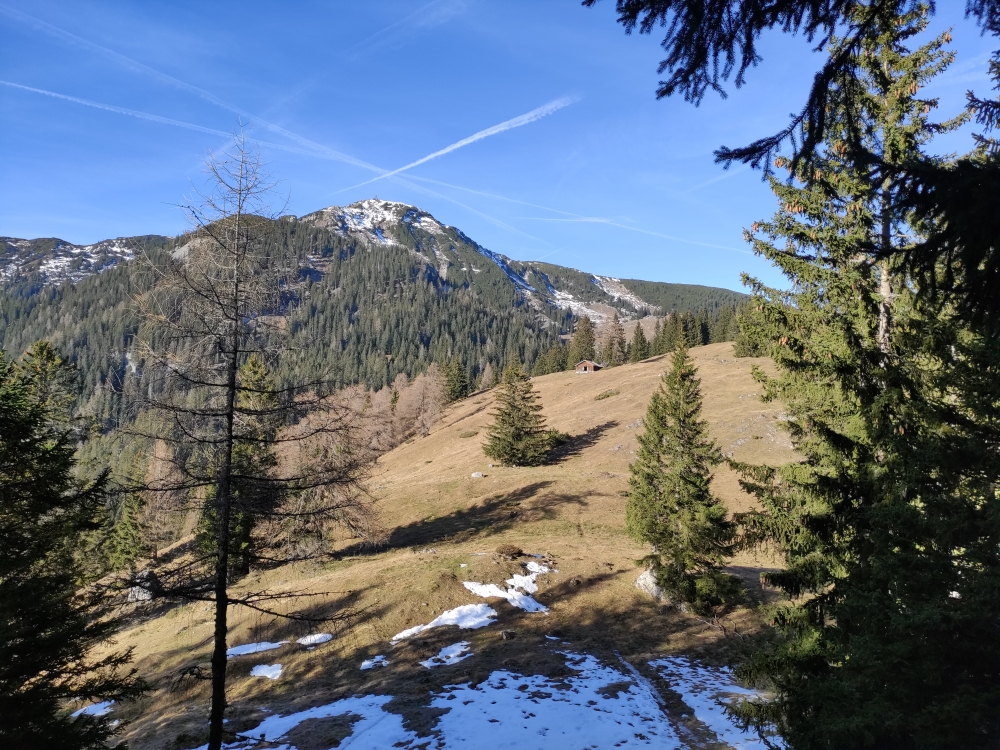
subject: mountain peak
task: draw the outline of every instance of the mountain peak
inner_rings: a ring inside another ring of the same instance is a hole
[[[394,244],[393,240],[387,238],[387,232],[393,224],[406,224],[432,234],[441,234],[447,229],[430,214],[414,206],[403,203],[370,198],[355,202],[345,206],[331,206],[303,216],[299,220],[308,223],[347,235],[362,235],[373,241],[385,244]]]

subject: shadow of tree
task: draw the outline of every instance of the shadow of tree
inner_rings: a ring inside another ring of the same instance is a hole
[[[618,426],[620,422],[616,420],[610,420],[602,424],[592,427],[582,434],[571,436],[567,442],[553,449],[549,455],[549,463],[559,463],[580,455],[586,449],[593,446],[606,432]]]
[[[393,548],[422,547],[447,540],[457,542],[484,532],[492,534],[499,533],[511,527],[518,522],[531,522],[551,519],[555,517],[560,507],[567,505],[587,505],[584,498],[564,493],[545,492],[554,482],[547,480],[533,483],[512,491],[491,496],[468,508],[457,510],[445,516],[426,519],[394,528],[380,547],[374,549],[369,545],[354,545],[339,551],[341,556],[372,554]]]

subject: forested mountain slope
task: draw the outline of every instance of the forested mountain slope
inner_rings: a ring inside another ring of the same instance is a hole
[[[710,309],[736,304],[744,296],[727,290],[652,282],[621,281],[544,263],[514,261],[481,246],[457,228],[446,226],[416,207],[381,200],[366,200],[344,207],[330,207],[299,218],[288,216],[273,223],[273,251],[284,271],[284,305],[273,313],[284,318],[295,355],[282,363],[287,375],[327,377],[335,386],[361,383],[377,390],[402,373],[413,376],[431,363],[459,359],[473,379],[490,364],[494,372],[513,360],[530,365],[560,337],[571,333],[577,317],[587,315],[598,322],[616,311],[625,320],[652,314]],[[165,253],[182,253],[190,235],[173,238],[154,236],[122,238],[79,247],[58,239],[26,240],[2,237],[0,260],[0,348],[17,354],[37,339],[47,339],[79,365],[90,412],[106,420],[116,421],[121,392],[144,387],[141,363],[135,361],[130,350],[137,323],[130,300],[152,283],[150,274],[140,273],[142,255],[154,262]]]

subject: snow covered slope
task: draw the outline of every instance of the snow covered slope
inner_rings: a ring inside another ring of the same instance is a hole
[[[161,244],[167,239],[163,237],[128,237],[105,240],[91,245],[76,245],[57,238],[47,238],[28,240],[0,236],[0,287],[9,288],[24,284],[39,287],[61,284],[67,282],[76,283],[88,276],[99,273],[118,264],[132,259],[136,251],[151,241],[155,244]]]

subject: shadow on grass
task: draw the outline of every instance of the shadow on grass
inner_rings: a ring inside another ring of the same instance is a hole
[[[369,545],[355,545],[341,550],[340,556],[372,554],[389,549],[424,547],[445,541],[459,541],[482,532],[496,534],[510,528],[516,523],[540,521],[554,518],[561,507],[569,505],[585,505],[586,501],[581,497],[564,493],[546,492],[553,482],[546,480],[533,483],[513,491],[491,496],[468,508],[457,510],[445,516],[426,519],[394,528],[381,546],[374,548]]]
[[[549,455],[549,463],[560,463],[581,455],[584,450],[595,445],[604,434],[620,424],[618,420],[610,420],[602,424],[592,427],[582,434],[572,436],[563,444],[553,449]]]

